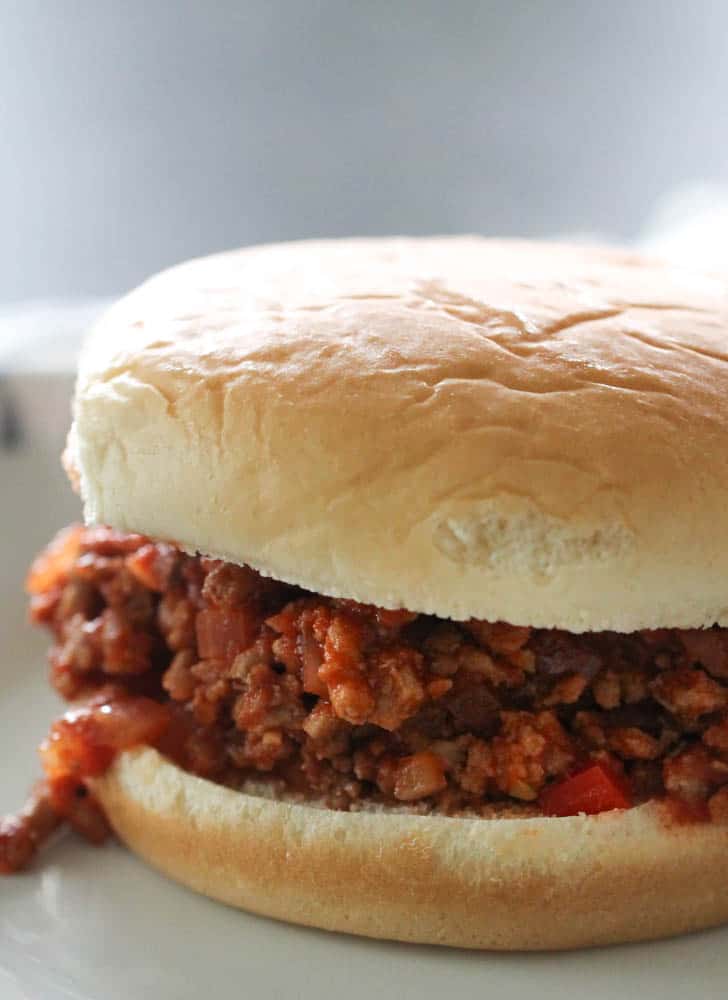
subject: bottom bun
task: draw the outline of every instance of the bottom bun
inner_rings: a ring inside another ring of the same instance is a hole
[[[656,804],[590,817],[515,819],[467,819],[380,812],[347,813],[240,793],[188,774],[148,747],[125,753],[93,787],[119,837],[157,869],[208,897],[266,916],[320,928],[385,939],[485,949],[561,949],[655,938],[706,927],[728,920],[728,831],[723,824],[679,825],[666,822],[663,808]]]

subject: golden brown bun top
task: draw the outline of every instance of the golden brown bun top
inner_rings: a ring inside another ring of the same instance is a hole
[[[173,540],[327,594],[462,619],[473,617],[574,630],[699,626],[728,621],[728,287],[723,279],[613,250],[465,237],[304,242],[251,248],[185,263],[152,279],[114,306],[91,335],[81,366],[70,446],[89,520]]]

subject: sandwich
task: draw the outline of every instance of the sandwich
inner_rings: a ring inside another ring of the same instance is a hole
[[[728,921],[728,288],[725,279],[613,249],[462,237],[299,242],[243,249],[185,263],[153,278],[112,307],[90,334],[80,364],[64,466],[83,503],[84,523],[66,528],[33,563],[28,579],[32,619],[51,630],[50,680],[69,705],[40,748],[45,775],[23,811],[0,826],[0,868],[18,871],[62,822],[99,843],[110,829],[136,853],[173,879],[224,903],[287,921],[378,938],[492,949],[556,949],[660,937]]]

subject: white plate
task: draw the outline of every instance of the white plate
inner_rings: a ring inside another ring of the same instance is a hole
[[[166,1000],[248,998],[405,998],[496,997],[511,1000],[581,996],[594,1000],[619,997],[658,1000],[724,997],[728,986],[728,930],[709,932],[660,943],[557,955],[495,955],[380,943],[287,926],[224,908],[169,882],[116,845],[93,849],[67,836],[50,849],[39,866],[27,874],[0,880],[0,999],[5,1000],[142,1000]],[[0,646],[0,812],[17,806],[38,770],[35,748],[56,706],[45,680],[45,637],[24,625],[23,573],[33,554],[54,529],[77,515],[77,502],[65,485],[57,460],[66,427],[70,378],[17,376],[0,384],[0,392],[11,390],[24,438],[21,449],[0,454]]]

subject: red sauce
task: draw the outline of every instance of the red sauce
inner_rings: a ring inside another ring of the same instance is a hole
[[[80,707],[71,709],[53,724],[48,737],[41,746],[40,752],[44,770],[50,782],[69,778],[79,781],[102,774],[109,766],[117,752],[142,744],[155,744],[169,725],[170,713],[168,707],[150,698],[118,695],[110,697],[102,694]]]
[[[171,726],[172,712],[169,707],[146,697],[133,697],[119,692],[111,694],[101,692],[85,704],[71,709],[54,723],[47,738],[39,748],[46,780],[37,785],[21,814],[0,821],[0,873],[8,874],[20,870],[28,865],[42,844],[63,820],[92,843],[102,843],[108,835],[109,827],[101,808],[86,791],[85,780],[99,776],[107,770],[117,753],[141,744],[156,745]]]

